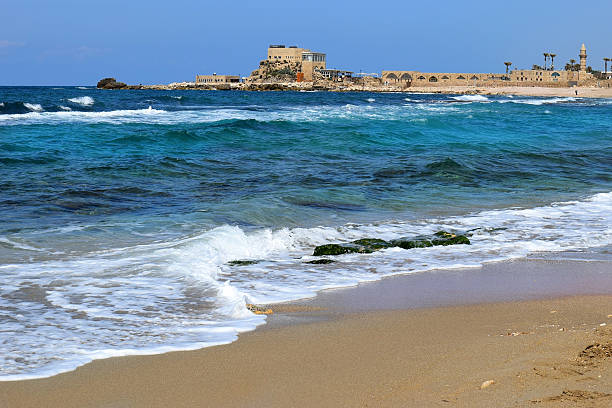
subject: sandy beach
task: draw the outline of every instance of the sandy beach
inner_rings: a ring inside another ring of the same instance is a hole
[[[275,311],[266,327],[243,335],[232,344],[195,351],[97,360],[71,372],[44,379],[0,383],[1,407],[309,407],[445,407],[541,407],[604,407],[612,405],[611,355],[612,351],[612,282],[609,255],[581,257],[579,253],[487,265],[483,268],[434,272],[394,277],[352,288],[324,291],[316,298],[289,304],[272,305]]]
[[[497,87],[452,86],[451,86],[446,87],[413,87],[407,88],[406,92],[422,93],[437,92],[451,94],[468,94],[525,96],[536,97],[569,97],[592,98],[612,98],[612,88],[604,87],[570,87],[521,87],[517,86]]]

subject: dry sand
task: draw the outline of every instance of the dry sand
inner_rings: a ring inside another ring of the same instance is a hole
[[[532,270],[508,278],[508,270],[491,267],[480,270],[426,274],[389,279],[381,283],[326,294],[329,300],[277,306],[271,324],[260,330],[242,335],[236,343],[196,351],[106,359],[93,362],[71,372],[40,380],[0,383],[0,407],[364,407],[612,407],[612,329],[612,295],[570,296],[544,299],[425,308],[406,308],[406,299],[378,301],[384,310],[347,305],[342,296],[361,294],[364,304],[373,292],[381,299],[402,297],[401,293],[419,297],[410,291],[384,292],[390,287],[426,287],[428,277],[436,276],[440,302],[450,299],[470,301],[464,289],[474,284],[456,277],[474,275],[483,281],[481,292],[486,292],[496,284],[518,292],[529,284],[540,287],[557,280],[551,270],[576,272],[567,279],[574,281],[578,294],[599,286],[602,292],[611,292],[609,262],[536,260],[505,264],[515,272]],[[547,296],[559,292],[553,284],[552,289],[530,292],[524,296]],[[493,384],[481,389],[481,384],[493,380]],[[495,278],[487,282],[484,277],[492,274]],[[539,279],[535,272],[545,274]]]

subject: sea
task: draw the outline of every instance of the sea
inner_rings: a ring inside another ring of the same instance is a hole
[[[193,349],[232,342],[239,334],[265,323],[266,317],[249,312],[246,303],[264,304],[312,297],[321,289],[350,286],[396,274],[425,273],[437,269],[476,268],[486,263],[525,257],[538,252],[585,251],[612,245],[612,100],[571,97],[541,97],[384,93],[109,90],[69,86],[60,87],[0,87],[0,381],[52,376],[100,358]],[[471,245],[407,249],[391,248],[368,254],[347,254],[334,257],[334,264],[310,264],[315,246],[367,238],[391,239],[431,234],[439,230],[469,234]]]

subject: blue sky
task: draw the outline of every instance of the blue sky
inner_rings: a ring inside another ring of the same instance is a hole
[[[612,1],[595,0],[585,3],[573,1],[450,1],[333,1],[310,0],[210,1],[178,0],[168,1],[112,0],[102,1],[70,0],[0,0],[0,85],[46,85],[95,84],[101,77],[112,76],[131,84],[167,83],[174,81],[193,80],[195,74],[222,73],[246,75],[257,68],[259,60],[265,58],[268,44],[296,45],[327,53],[328,67],[368,72],[379,72],[384,69],[407,69],[427,71],[482,72],[503,72],[503,61],[513,61],[514,67],[529,68],[534,63],[543,64],[543,51],[556,52],[556,65],[561,68],[571,57],[576,59],[580,45],[586,42],[590,64],[596,69],[603,69],[602,57],[612,57]]]

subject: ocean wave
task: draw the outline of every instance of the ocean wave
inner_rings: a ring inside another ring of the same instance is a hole
[[[43,107],[39,104],[23,103],[24,107],[25,107],[29,110],[34,112],[38,112],[43,111]]]
[[[558,104],[569,103],[578,101],[578,99],[573,97],[556,97],[552,98],[547,98],[543,99],[539,98],[529,99],[523,99],[501,100],[496,102],[503,103],[508,103],[523,104],[539,106],[543,105]]]
[[[491,101],[486,97],[481,95],[460,95],[458,96],[454,96],[450,98],[454,100],[456,101],[469,102],[487,102]]]
[[[0,105],[0,121],[4,118],[8,117],[8,115],[23,114],[33,112],[40,112],[44,110],[41,104],[22,102],[2,102]]]
[[[312,296],[322,288],[349,286],[391,275],[420,272],[438,268],[477,267],[484,263],[517,258],[539,251],[561,251],[612,244],[612,192],[598,194],[579,201],[562,202],[536,208],[513,208],[484,211],[458,216],[362,225],[351,224],[334,227],[294,228],[248,230],[235,226],[225,225],[179,240],[102,251],[84,256],[35,263],[2,265],[3,285],[0,289],[0,306],[10,306],[18,310],[3,328],[7,341],[0,345],[1,381],[46,376],[69,370],[97,358],[131,354],[149,354],[197,348],[230,342],[242,331],[253,329],[266,319],[249,313],[244,303],[271,303]],[[348,254],[335,257],[336,262],[330,265],[314,265],[304,262],[314,259],[312,253],[314,246],[334,242],[345,242],[367,237],[376,237],[388,240],[416,234],[430,234],[438,230],[469,232],[472,245],[409,249],[392,248],[369,254]],[[244,266],[232,266],[228,261],[245,259],[259,262]],[[446,161],[435,165],[455,169],[457,164]]]
[[[327,107],[300,106],[287,108],[280,110],[224,108],[188,110],[181,110],[143,109],[92,112],[88,111],[60,112],[30,112],[23,114],[10,114],[0,115],[0,125],[19,125],[67,123],[139,123],[162,124],[193,123],[208,123],[237,120],[254,120],[260,122],[286,121],[291,122],[323,122],[333,120],[358,120],[362,119],[377,120],[390,120],[413,119],[424,114],[439,115],[459,111],[449,104],[423,103],[411,105],[388,105],[375,108],[370,105],[363,105],[347,104],[343,106]]]
[[[69,98],[68,101],[82,106],[92,106],[95,102],[95,101],[92,97],[88,96],[83,96],[81,97]]]
[[[20,114],[6,114],[0,116],[0,124],[12,125],[31,124],[41,124],[48,123],[50,124],[72,122],[95,123],[120,123],[149,122],[158,123],[153,116],[169,113],[167,111],[154,109],[125,110],[103,111],[99,112],[79,111],[38,112],[31,112]]]

